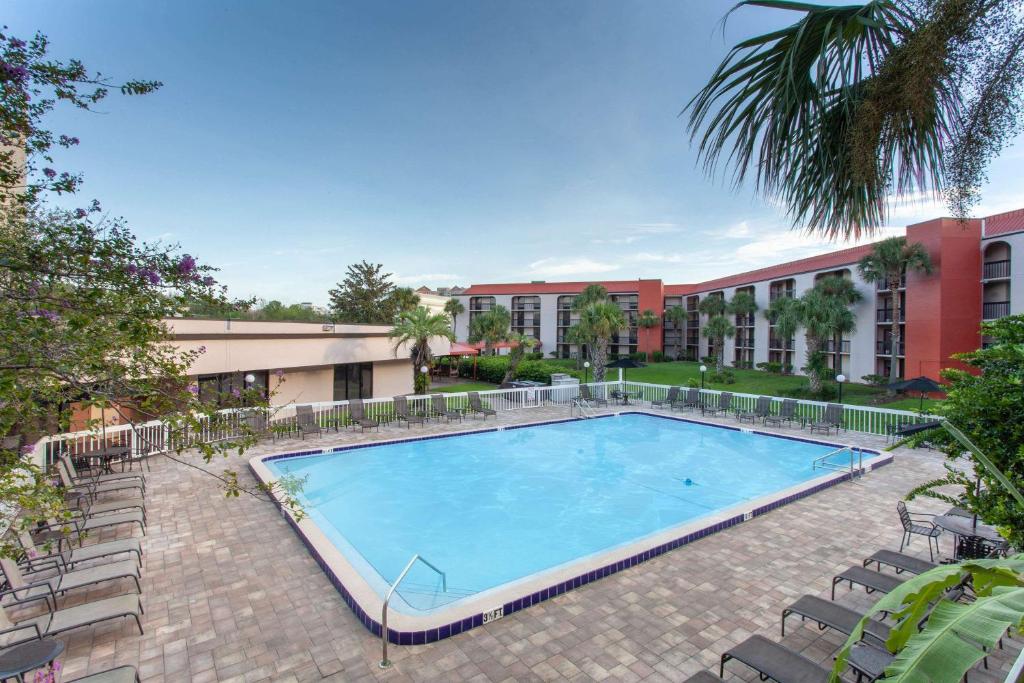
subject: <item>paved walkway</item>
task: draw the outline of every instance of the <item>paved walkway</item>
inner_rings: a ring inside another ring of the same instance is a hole
[[[361,681],[504,681],[567,680],[679,681],[702,669],[716,669],[721,652],[755,632],[779,640],[780,609],[803,593],[828,596],[831,576],[881,547],[898,548],[900,534],[894,505],[913,485],[942,473],[941,456],[935,452],[900,450],[895,464],[868,475],[859,483],[845,483],[642,564],[461,635],[427,646],[391,647],[394,668],[384,673],[377,668],[381,645],[357,621],[274,506],[251,498],[225,499],[208,476],[160,457],[153,460],[148,493],[149,530],[144,542],[144,637],[126,622],[81,629],[66,638],[65,680],[121,664],[135,664],[146,681]],[[842,641],[838,636],[795,621],[782,642],[820,661],[827,662]],[[258,452],[298,450],[302,441],[276,442],[212,467],[236,469],[243,481],[252,481],[244,460]],[[316,446],[406,435],[406,429],[388,428],[380,436],[343,434],[305,442]],[[504,422],[566,417],[565,408],[525,410],[500,416]],[[839,588],[840,602],[861,609],[872,602],[863,592]],[[1007,669],[1019,646],[1010,641],[1010,649],[991,657],[993,669]],[[727,665],[726,678],[756,680],[756,675],[738,663]],[[881,440],[844,435],[838,440],[868,446]],[[923,501],[913,504],[916,511],[943,507]],[[925,544],[918,539],[912,549],[927,556]],[[971,673],[971,682],[997,679]],[[448,430],[447,426],[429,426],[425,431]],[[68,599],[69,605],[86,597],[80,595]]]

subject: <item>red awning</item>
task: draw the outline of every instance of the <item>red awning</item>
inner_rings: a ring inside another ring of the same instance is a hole
[[[471,355],[479,355],[479,349],[472,345],[457,342],[451,344],[450,352],[446,355],[456,356]]]

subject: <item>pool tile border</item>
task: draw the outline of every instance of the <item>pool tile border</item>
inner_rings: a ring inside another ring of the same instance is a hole
[[[676,549],[852,479],[852,473],[836,475],[824,482],[754,508],[749,514],[735,515],[630,556],[504,603],[502,607],[502,618],[597,580],[632,567]],[[369,443],[338,446],[328,449],[308,450],[257,457],[253,459],[262,462],[309,455],[320,455],[392,444],[438,439],[594,419],[614,418],[619,415],[636,414],[820,445],[843,447],[839,444],[789,435],[765,432],[729,425],[723,425],[641,410],[628,410],[589,417],[576,417],[405,438],[391,439]],[[281,513],[360,622],[376,637],[381,637],[381,623],[373,618],[362,608],[301,528],[279,501],[274,498]],[[481,612],[435,628],[413,631],[400,631],[388,628],[387,640],[396,645],[418,645],[436,642],[483,625],[485,614]],[[895,461],[892,454],[885,455],[874,449],[856,448],[878,458],[867,471],[873,471]],[[255,478],[263,480],[250,460],[249,468]]]

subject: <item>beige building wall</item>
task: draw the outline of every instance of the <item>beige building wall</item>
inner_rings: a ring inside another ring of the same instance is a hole
[[[374,398],[382,398],[413,393],[413,372],[411,359],[401,359],[389,361],[375,362],[373,368],[373,392]]]

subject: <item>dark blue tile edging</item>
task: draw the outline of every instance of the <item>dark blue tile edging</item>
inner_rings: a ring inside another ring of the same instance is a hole
[[[737,515],[618,561],[590,571],[503,605],[503,617],[511,614],[597,580],[647,561],[677,548],[744,522],[744,515]],[[360,622],[376,637],[381,637],[381,624],[367,613],[355,600],[337,576],[323,559],[295,521],[275,498],[275,504],[322,570]],[[388,629],[388,642],[397,645],[415,645],[436,642],[482,625],[484,614],[480,613],[436,628],[423,631],[399,631]],[[392,443],[454,437],[475,433],[499,431],[496,427],[466,432],[418,437],[365,444],[337,447],[329,451],[317,450],[277,454],[261,458],[262,462],[297,456],[336,452]],[[851,479],[850,473],[754,509],[752,513],[753,518]],[[628,411],[619,414],[639,414],[735,430],[740,428],[727,425],[717,425],[684,418],[637,411]],[[571,418],[503,427],[508,430],[574,421],[585,418]],[[836,445],[826,442],[750,430],[760,435],[826,445]],[[872,471],[893,462],[894,458],[891,454],[872,464]],[[257,480],[262,480],[250,463],[250,470]],[[881,455],[877,450],[861,449],[865,452]],[[588,419],[598,419],[616,416],[609,414]]]

